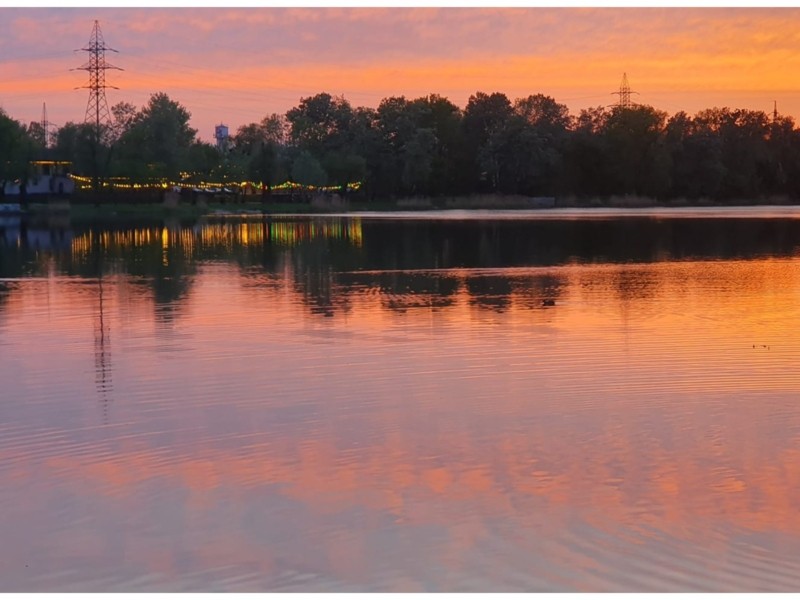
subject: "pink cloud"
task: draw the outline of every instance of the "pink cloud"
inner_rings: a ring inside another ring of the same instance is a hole
[[[80,65],[85,57],[72,51],[87,42],[94,17],[100,20],[107,44],[121,51],[108,59],[126,71],[109,73],[109,81],[123,89],[113,92],[114,99],[143,103],[153,91],[173,92],[192,111],[202,132],[212,130],[214,120],[227,119],[232,128],[271,112],[283,112],[301,98],[325,90],[346,95],[353,104],[375,106],[381,98],[396,95],[413,96],[436,92],[462,105],[476,90],[505,92],[510,98],[541,92],[553,95],[574,110],[608,101],[625,70],[644,102],[672,93],[667,111],[700,110],[728,94],[727,105],[768,102],[780,91],[783,111],[800,115],[800,34],[798,9],[685,9],[663,8],[609,9],[372,8],[292,9],[259,8],[115,9],[8,9],[6,23],[0,31],[0,65],[11,81],[0,93],[0,102],[11,115],[28,118],[41,112],[40,99],[64,105],[63,114],[81,119],[86,98],[70,89],[84,83],[80,73],[68,80],[61,72]],[[53,91],[66,83],[60,94]]]

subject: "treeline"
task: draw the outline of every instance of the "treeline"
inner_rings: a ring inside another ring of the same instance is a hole
[[[541,93],[512,101],[505,94],[477,92],[462,109],[440,95],[417,98],[393,97],[384,99],[377,108],[353,107],[345,98],[323,93],[303,99],[284,115],[273,114],[239,128],[223,150],[197,139],[197,132],[189,126],[190,111],[161,92],[153,95],[141,109],[124,102],[112,107],[113,122],[98,132],[89,124],[68,123],[53,134],[47,149],[41,124],[25,126],[0,112],[0,179],[23,177],[29,160],[43,157],[72,161],[74,172],[99,178],[126,177],[134,181],[236,182],[246,180],[263,184],[265,191],[286,181],[315,186],[343,186],[354,181],[362,182],[361,192],[369,199],[490,193],[584,198],[624,195],[728,201],[800,196],[800,133],[791,117],[744,109],[712,108],[691,116],[681,111],[673,116],[649,106],[587,108],[572,116],[566,106]]]

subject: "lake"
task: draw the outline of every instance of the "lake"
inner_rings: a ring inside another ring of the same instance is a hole
[[[195,221],[93,223],[0,221],[0,570],[0,591],[372,591],[642,591],[799,591],[800,580],[800,208],[702,210],[465,212],[207,218]]]

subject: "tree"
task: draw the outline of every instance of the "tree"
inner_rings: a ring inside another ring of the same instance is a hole
[[[718,136],[721,144],[721,158],[724,169],[724,175],[720,187],[719,196],[729,199],[752,199],[764,194],[767,189],[769,155],[767,141],[770,136],[770,121],[765,112],[742,109],[732,110],[726,107],[708,109],[698,113],[693,120],[698,130]]]
[[[514,112],[531,125],[553,136],[561,135],[570,128],[573,120],[566,105],[557,103],[553,98],[540,94],[536,94],[514,101]]]
[[[263,118],[260,124],[263,140],[267,142],[272,143],[278,146],[284,146],[288,143],[289,137],[289,124],[285,115],[274,113]]]
[[[258,123],[249,123],[239,127],[237,131],[232,137],[232,144],[234,149],[238,152],[247,155],[251,155],[255,149],[259,147],[263,140],[261,128]]]
[[[324,169],[328,176],[328,181],[333,184],[339,186],[341,194],[345,194],[347,190],[347,184],[359,181],[365,176],[366,170],[366,160],[361,156],[357,154],[348,154],[337,152],[329,152],[324,158],[322,164]]]
[[[164,93],[157,93],[152,95],[148,103],[136,114],[127,130],[119,138],[119,154],[127,169],[134,170],[133,164],[144,165],[145,169],[135,168],[137,176],[145,175],[151,178],[177,179],[181,171],[187,167],[189,150],[195,141],[196,130],[189,126],[190,112],[180,104],[172,100]]]
[[[273,142],[262,142],[260,147],[251,156],[248,164],[247,171],[248,178],[254,181],[259,182],[263,185],[263,194],[269,194],[274,186],[284,182],[288,179],[288,171],[285,165],[285,148],[279,146]]]
[[[233,154],[245,157],[245,171],[248,178],[263,184],[265,194],[270,193],[272,187],[286,180],[288,176],[285,161],[288,124],[286,118],[276,113],[263,118],[261,122],[248,124],[241,126],[233,137]]]
[[[285,117],[278,114],[273,114],[263,118],[261,122],[257,123],[251,123],[240,126],[233,138],[233,146],[242,153],[250,155],[261,146],[262,143],[268,143],[279,146],[285,146],[288,140],[288,123]]]
[[[665,196],[669,185],[669,168],[668,155],[664,141],[664,130],[667,114],[645,105],[638,105],[631,108],[615,107],[611,112],[605,124],[604,135],[606,139],[608,151],[612,160],[609,173],[613,193]]]
[[[522,161],[521,171],[518,175],[521,191],[536,194],[554,194],[563,178],[565,152],[567,140],[573,120],[566,105],[557,103],[553,98],[540,94],[536,94],[515,101],[514,112],[528,127],[517,126],[523,133],[520,140],[521,144],[514,154],[527,153],[527,161],[523,155],[517,158]]]
[[[466,146],[472,156],[472,168],[461,175],[472,180],[476,187],[481,181],[486,182],[493,191],[500,187],[501,131],[513,112],[511,103],[505,94],[499,93],[488,94],[479,92],[469,98],[462,121]]]
[[[390,194],[398,193],[403,188],[403,149],[415,133],[416,127],[409,102],[404,96],[386,98],[381,101],[376,112],[376,127],[378,134],[378,152],[372,156],[376,174],[375,178],[379,183],[379,188]]]
[[[136,108],[133,104],[126,102],[121,102],[111,107],[111,112],[113,116],[113,122],[111,128],[111,139],[116,142],[126,133],[127,133],[136,122],[138,116],[138,112]]]
[[[412,138],[403,146],[403,169],[402,180],[404,185],[409,188],[412,194],[417,192],[418,186],[423,186],[427,184],[431,174],[436,140],[433,130],[428,128],[423,128],[416,131]]]
[[[499,93],[486,94],[482,92],[478,92],[470,97],[464,112],[463,125],[471,141],[476,141],[480,144],[486,141],[492,133],[500,129],[513,112],[511,103],[505,94]]]
[[[339,151],[347,144],[349,129],[353,119],[353,110],[349,102],[342,97],[334,97],[327,93],[321,93],[311,97],[301,99],[299,106],[291,109],[287,112],[286,117],[290,125],[290,140],[300,148],[309,152],[314,156],[319,159],[329,152],[334,151]]]
[[[379,194],[386,196],[393,194],[395,190],[392,186],[389,175],[391,155],[389,150],[382,138],[378,114],[375,109],[359,107],[355,110],[351,130],[351,149],[354,155],[363,158],[363,172],[361,179],[363,192],[370,197],[374,197]]]
[[[219,182],[224,186],[234,183],[240,182],[247,176],[248,166],[248,161],[246,157],[233,153],[222,153],[222,155],[218,154],[218,159],[211,170],[209,178],[215,182]]]
[[[611,162],[606,140],[602,133],[605,129],[609,116],[608,111],[602,107],[593,107],[581,110],[575,122],[574,129],[566,140],[564,179],[568,184],[567,191],[581,197],[602,196],[611,193],[610,180],[608,176]]]
[[[679,112],[669,119],[666,125],[665,138],[666,148],[670,155],[670,192],[673,197],[685,197],[691,199],[716,197],[725,171],[722,161],[721,142],[719,136],[697,125],[685,112]]]
[[[303,150],[298,155],[293,162],[291,169],[291,176],[293,181],[305,186],[313,186],[318,187],[326,185],[328,176],[318,160],[307,151]]]
[[[377,110],[376,128],[379,135],[381,164],[381,180],[394,192],[429,194],[452,193],[459,180],[457,160],[462,156],[461,129],[461,111],[446,98],[436,95],[409,100],[402,96],[383,99]]]
[[[786,195],[800,192],[800,132],[795,127],[795,123],[792,117],[780,115],[771,124],[768,142],[769,162],[769,180],[772,193]]]
[[[20,179],[24,189],[29,174],[29,163],[33,156],[34,143],[23,125],[10,117],[0,107],[0,195],[4,195],[4,188],[8,181]],[[24,197],[20,200],[25,201]]]
[[[495,190],[506,194],[539,194],[545,192],[543,182],[546,168],[555,160],[555,150],[547,144],[544,138],[533,126],[517,114],[510,116],[501,127],[492,133],[483,152],[479,153],[479,157],[493,156],[496,162],[492,163],[497,170],[495,174]]]
[[[94,158],[92,146],[95,137],[93,124],[68,122],[56,132],[54,150],[54,154],[57,160],[71,161],[73,173],[91,174],[94,167]]]
[[[466,189],[463,181],[459,174],[460,168],[465,161],[463,134],[461,127],[462,111],[447,98],[434,94],[416,99],[411,104],[414,118],[418,129],[429,129],[433,135],[432,139],[430,171],[426,185],[427,193],[434,194],[453,193]]]
[[[510,101],[505,94],[477,92],[470,97],[464,110],[436,93],[411,100],[401,96],[384,98],[376,109],[351,106],[345,98],[322,93],[303,99],[285,115],[271,114],[237,129],[230,149],[222,156],[212,145],[196,140],[196,131],[189,126],[190,112],[163,93],[153,94],[141,110],[123,101],[112,107],[113,123],[97,133],[91,125],[68,123],[54,135],[54,148],[47,154],[73,163],[73,172],[93,175],[96,181],[109,171],[138,181],[173,180],[190,172],[192,181],[248,179],[262,183],[264,192],[289,178],[305,185],[319,186],[331,183],[346,191],[349,183],[361,181],[363,195],[392,197],[403,194],[438,195],[492,191],[508,194],[602,196],[625,194],[686,198],[755,199],[777,194],[797,198],[800,194],[800,132],[791,118],[742,109],[712,108],[690,117],[682,112],[667,120],[666,113],[649,106],[583,109],[574,119],[566,106],[541,93]],[[41,155],[45,136],[39,122],[24,127],[0,111],[0,177],[25,179],[30,159]]]
[[[48,142],[47,137],[47,132],[40,122],[34,121],[29,124],[27,131],[27,135],[33,146],[35,152],[39,155],[43,155]]]
[[[196,184],[209,180],[213,171],[220,162],[220,154],[216,147],[208,143],[195,140],[187,150],[187,171],[189,174],[189,181]]]
[[[293,178],[298,168],[308,180],[319,180],[332,181],[345,193],[347,184],[364,177],[366,170],[366,160],[359,152],[365,140],[357,135],[364,132],[364,114],[353,110],[349,102],[342,97],[334,97],[326,93],[320,93],[315,96],[301,99],[300,105],[288,111],[286,117],[290,127],[290,140],[301,152],[291,168]],[[317,164],[313,165],[309,158],[314,158]]]

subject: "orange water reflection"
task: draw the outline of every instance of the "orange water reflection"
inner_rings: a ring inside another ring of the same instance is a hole
[[[226,260],[198,261],[168,323],[157,319],[159,299],[148,277],[117,270],[102,278],[102,307],[97,281],[59,275],[13,282],[0,306],[0,374],[14,385],[3,406],[5,437],[0,443],[1,497],[14,505],[3,531],[47,526],[51,567],[69,564],[68,539],[79,539],[81,561],[103,563],[111,542],[84,505],[119,524],[128,566],[171,580],[227,564],[269,578],[304,569],[344,585],[397,590],[430,589],[537,589],[703,589],[790,589],[800,531],[800,413],[797,409],[800,336],[792,325],[799,319],[800,263],[794,258],[490,268],[348,270],[312,269],[289,253],[272,270]],[[654,563],[630,563],[632,556],[646,562],[661,556],[663,572],[636,581],[625,578]],[[238,230],[234,250],[259,234],[224,227],[213,244]],[[737,567],[762,564],[773,581]],[[327,293],[328,313],[314,311],[321,288]],[[701,557],[705,575],[688,563],[687,554]],[[284,584],[288,590],[314,587],[301,581]],[[743,539],[761,555],[743,554]],[[8,549],[0,557],[15,565]]]
[[[800,483],[800,452],[795,448],[783,448],[769,453],[770,465],[758,461],[756,449],[723,449],[711,438],[684,449],[681,456],[659,447],[642,456],[636,441],[611,428],[595,441],[606,446],[601,457],[584,456],[559,445],[556,449],[540,428],[504,441],[501,448],[463,444],[465,454],[444,454],[440,458],[444,465],[433,467],[413,455],[410,440],[395,439],[347,456],[337,451],[334,443],[323,440],[306,441],[298,460],[282,453],[281,445],[260,444],[245,454],[193,447],[196,456],[163,455],[146,448],[130,450],[107,461],[65,456],[49,457],[42,465],[19,463],[8,475],[21,484],[33,471],[39,476],[75,478],[87,486],[86,492],[109,494],[117,500],[129,499],[144,482],[159,480],[161,484],[188,488],[200,503],[210,491],[223,489],[236,501],[255,487],[279,483],[283,494],[308,504],[317,513],[334,514],[353,504],[388,513],[404,523],[448,525],[444,515],[426,509],[434,496],[438,503],[473,502],[481,514],[499,515],[514,512],[513,504],[534,496],[563,507],[590,508],[597,525],[612,522],[683,529],[704,519],[710,524],[732,521],[738,528],[762,532],[777,531],[794,535],[800,532],[800,517],[797,513],[796,492]],[[705,468],[694,460],[698,455],[712,457],[716,466]],[[558,465],[540,469],[538,461],[552,462],[557,455]],[[531,444],[530,436],[542,436],[545,441]]]

